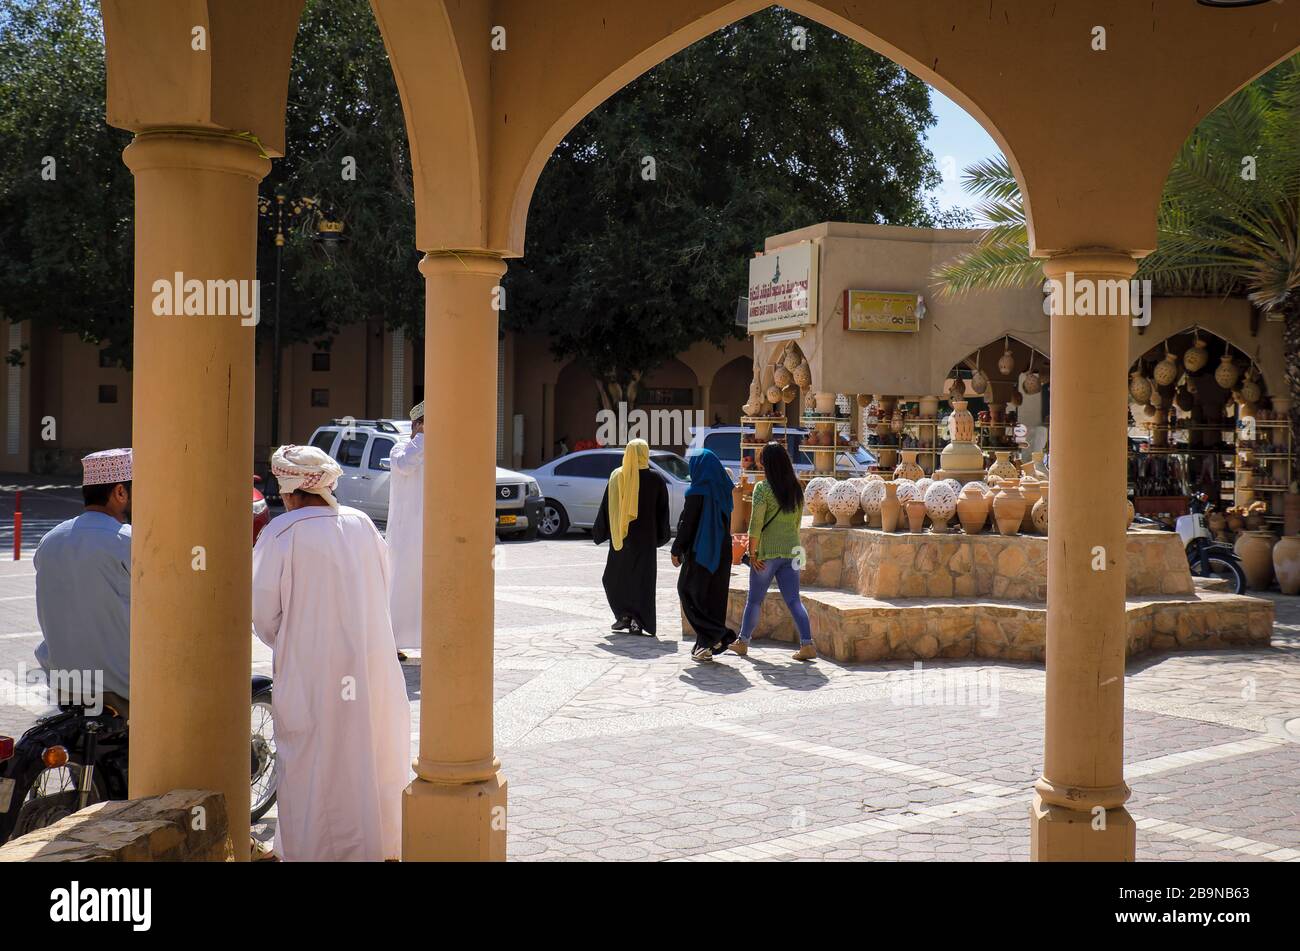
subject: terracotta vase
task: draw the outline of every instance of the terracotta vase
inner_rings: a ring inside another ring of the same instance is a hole
[[[1273,563],[1272,550],[1277,538],[1267,531],[1248,531],[1243,533],[1237,541],[1234,549],[1240,561],[1247,580],[1247,587],[1252,590],[1263,591],[1268,589],[1273,578]]]
[[[947,525],[956,513],[958,494],[947,481],[939,481],[931,484],[921,495],[926,507],[926,511],[932,523],[932,531],[936,533],[946,533],[954,530]]]
[[[832,416],[835,412],[835,400],[836,394],[833,392],[819,392],[815,394],[815,403],[817,415],[822,416]]]
[[[1300,594],[1300,536],[1282,536],[1272,549],[1272,562],[1280,588],[1283,594],[1292,596]]]
[[[835,480],[823,477],[811,479],[805,488],[805,508],[813,515],[813,526],[824,526],[833,524],[834,520],[829,511],[826,495],[830,488],[834,486]]]
[[[928,419],[932,419],[937,418],[939,407],[939,398],[936,396],[924,396],[919,401],[919,409],[921,417]]]
[[[1041,482],[1046,482],[1048,478],[1048,473],[1043,465],[1044,453],[1040,451],[1034,451],[1031,456],[1031,461],[1021,464],[1021,471],[1022,475],[1033,478]]]
[[[1175,382],[1180,372],[1176,356],[1170,351],[1155,367],[1153,371],[1153,379],[1158,386],[1170,386]]]
[[[968,404],[966,400],[954,400],[953,405],[953,411],[949,418],[949,427],[950,441],[954,443],[970,443],[974,441],[974,418],[967,408]]]
[[[1018,534],[1024,515],[1025,501],[1019,490],[1019,482],[1013,478],[1000,483],[993,504],[994,519],[1000,534],[1007,536],[1014,536]]]
[[[901,450],[903,461],[895,468],[894,475],[895,479],[909,479],[914,481],[923,478],[925,474],[923,469],[917,462],[918,450]]]
[[[1033,518],[1033,508],[1039,499],[1041,492],[1041,485],[1036,479],[1026,478],[1021,480],[1020,490],[1025,502],[1025,508],[1020,529],[1023,534],[1032,534],[1037,530]]]
[[[1146,404],[1149,400],[1152,388],[1149,380],[1139,370],[1132,373],[1130,378],[1129,391],[1134,401],[1139,404]]]
[[[920,499],[912,498],[906,504],[906,509],[909,531],[913,533],[922,533],[926,514],[925,502]]]
[[[861,512],[859,490],[848,481],[840,481],[826,495],[829,510],[835,518],[837,527],[846,528],[851,526],[853,518]]]
[[[1048,483],[1044,482],[1040,486],[1040,497],[1034,504],[1031,514],[1035,530],[1041,535],[1048,535],[1048,495],[1049,487]]]
[[[902,510],[902,506],[897,497],[897,483],[891,481],[885,483],[885,496],[880,503],[880,511],[881,527],[884,532],[892,533],[897,531]]]
[[[989,481],[995,478],[1005,481],[1017,481],[1020,475],[1015,465],[1010,462],[1010,451],[995,451],[996,461],[986,470],[986,476]]]
[[[1240,368],[1236,366],[1230,353],[1224,353],[1221,358],[1221,363],[1216,369],[1214,375],[1215,380],[1221,388],[1230,390],[1235,386],[1240,375]]]
[[[966,534],[973,535],[981,533],[987,521],[990,507],[990,498],[976,485],[972,483],[964,486],[957,502],[957,513],[959,521]]]

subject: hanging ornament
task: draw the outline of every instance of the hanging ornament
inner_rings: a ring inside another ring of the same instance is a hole
[[[1186,370],[1190,373],[1197,373],[1207,365],[1209,357],[1206,341],[1199,338],[1199,333],[1195,331],[1195,339],[1193,345],[1184,352],[1183,363]]]
[[[979,357],[977,351],[976,362],[976,367],[970,381],[970,387],[973,392],[978,395],[982,395],[987,389],[989,384],[989,380],[987,376],[979,367]]]
[[[794,341],[790,341],[783,360],[784,369],[792,373],[797,369],[799,365],[805,362],[802,354]]]
[[[1015,369],[1015,359],[1009,345],[1009,337],[1004,339],[1004,352],[999,359],[997,364],[1000,374],[1004,377],[1008,377],[1012,376]]]
[[[794,403],[798,396],[798,388],[792,384],[788,384],[782,388],[781,393],[783,402],[788,403]]]
[[[782,364],[775,367],[774,372],[774,384],[778,387],[784,388],[788,386],[792,383],[793,377],[792,372]]]
[[[1258,402],[1262,395],[1261,389],[1257,382],[1248,375],[1241,385],[1239,390],[1241,397],[1241,401],[1246,404],[1254,404]]]
[[[811,386],[811,372],[810,367],[806,360],[802,360],[799,364],[792,372],[792,377],[795,384],[801,389],[806,389]]]
[[[1133,401],[1145,405],[1149,400],[1152,388],[1150,382],[1143,374],[1139,363],[1139,369],[1132,372],[1130,380],[1129,391]]]
[[[1226,390],[1232,390],[1240,377],[1240,369],[1234,362],[1230,352],[1226,352],[1222,355],[1220,365],[1215,369],[1214,378],[1220,387]]]
[[[1025,375],[1022,385],[1023,392],[1027,395],[1033,395],[1039,393],[1042,388],[1042,379],[1040,374],[1033,369],[1036,353],[1031,348],[1031,358],[1028,371]]]
[[[1179,373],[1179,369],[1176,356],[1169,350],[1166,342],[1166,354],[1163,360],[1158,363],[1154,369],[1153,376],[1156,383],[1161,386],[1168,386],[1174,383]]]

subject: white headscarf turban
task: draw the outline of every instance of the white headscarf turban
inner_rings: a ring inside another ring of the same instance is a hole
[[[340,466],[326,453],[318,448],[289,445],[277,449],[271,459],[271,469],[279,484],[282,494],[300,490],[320,495],[336,512],[339,507],[332,491],[343,472]]]

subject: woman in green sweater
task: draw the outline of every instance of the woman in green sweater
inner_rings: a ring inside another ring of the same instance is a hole
[[[761,452],[760,464],[766,478],[755,487],[749,530],[749,548],[750,566],[749,589],[739,638],[729,646],[737,654],[746,655],[758,621],[762,603],[774,578],[800,634],[800,649],[792,656],[797,660],[814,660],[817,655],[812,639],[809,617],[800,599],[799,570],[795,563],[800,547],[800,525],[803,513],[803,492],[784,445],[775,441],[767,444]]]

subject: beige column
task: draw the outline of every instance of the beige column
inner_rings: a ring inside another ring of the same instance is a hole
[[[1130,793],[1123,776],[1123,705],[1126,650],[1125,581],[1127,350],[1130,319],[1126,314],[1095,316],[1079,315],[1080,294],[1092,293],[1096,308],[1128,296],[1128,281],[1137,267],[1129,255],[1102,251],[1072,254],[1047,261],[1044,276],[1060,282],[1064,293],[1054,301],[1051,323],[1052,424],[1050,466],[1051,515],[1048,542],[1045,764],[1030,810],[1032,860],[1134,860],[1136,828],[1124,805]]]
[[[542,415],[542,442],[539,465],[551,459],[554,451],[555,433],[555,383],[543,383]]]
[[[257,185],[271,165],[256,146],[233,136],[208,133],[144,132],[123,153],[135,179],[135,253],[133,415],[133,496],[130,796],[139,797],[185,788],[224,792],[237,859],[249,855],[249,717],[251,658],[251,487],[254,410],[254,326],[239,315],[210,314],[206,281],[236,282],[247,300],[255,300]],[[203,281],[201,314],[159,314],[186,296],[177,282]]]
[[[493,745],[493,557],[495,541],[496,377],[498,334],[496,290],[506,269],[501,257],[481,252],[428,253],[419,267],[426,278],[426,392],[456,394],[448,406],[426,417],[426,438],[432,447],[455,448],[445,463],[425,467],[425,501],[420,739],[415,778],[403,797],[403,858],[408,861],[505,860],[506,847],[506,784]]]

